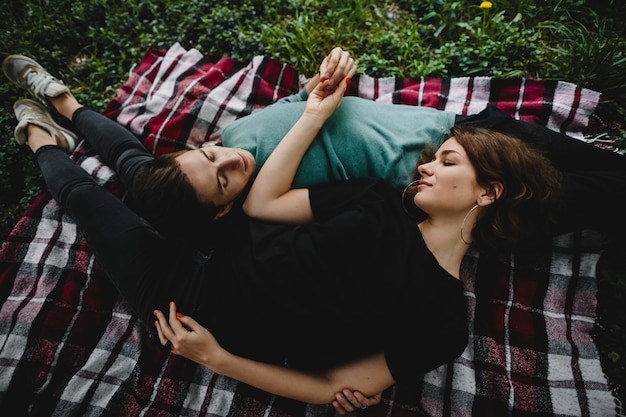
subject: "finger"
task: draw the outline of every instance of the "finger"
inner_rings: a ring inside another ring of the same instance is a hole
[[[331,74],[329,80],[333,87],[339,84],[346,76],[353,75],[356,70],[354,66],[354,60],[350,56],[349,52],[345,52],[341,54],[341,58],[334,70]]]
[[[331,78],[337,67],[343,54],[343,50],[339,47],[335,47],[323,61],[320,70],[320,81],[326,80]]]
[[[347,401],[349,401],[352,405],[356,407],[360,407],[361,406],[356,397],[351,390],[345,389],[342,392]]]
[[[334,84],[338,84],[341,80],[341,79],[354,74],[356,70],[356,67],[353,59],[347,51],[343,51],[341,55],[338,63],[332,75],[332,80]]]
[[[330,53],[327,58],[327,73],[331,74],[336,70],[341,58],[344,51],[339,47],[335,47]]]
[[[335,69],[335,73],[339,73],[343,75],[343,74],[350,65],[351,67],[351,62],[353,62],[353,60],[350,56],[349,52],[345,51],[341,51],[343,52],[339,55],[339,61],[338,61]]]
[[[374,405],[376,405],[380,403],[382,397],[382,393],[379,393],[373,396],[369,397],[368,397],[364,395],[360,392],[358,391],[354,391],[353,393],[356,399],[356,403],[361,405],[359,406],[364,407],[368,407]]]
[[[382,393],[379,393],[369,398],[369,404],[367,405],[375,405],[380,403],[382,397]]]
[[[363,396],[360,392],[356,391],[354,392],[355,402],[358,403],[361,407],[369,402],[367,397]]]
[[[346,391],[345,390],[342,392],[338,393],[335,395],[336,399],[336,401],[341,408],[343,410],[347,413],[353,412],[356,408],[349,400],[345,395]]]
[[[329,80],[319,85],[319,90],[315,91],[323,100],[326,97],[331,97],[334,102],[338,105],[341,101],[346,91],[349,84],[349,79],[344,79],[344,81],[339,83],[336,87],[332,86]]]
[[[347,72],[346,76],[351,78],[356,72],[357,67],[355,62],[353,58],[349,58],[351,59],[349,69]]]
[[[320,76],[319,80],[322,82],[328,79],[332,74],[329,70],[328,67],[329,60],[329,56],[328,56],[326,57],[325,57],[320,66],[319,74]]]
[[[162,332],[158,321],[155,321],[154,324],[157,331],[158,337],[161,344],[162,345],[164,345],[167,341],[167,340],[163,334],[163,332]]]
[[[162,345],[165,345],[172,339],[173,335],[169,326],[162,312],[156,309],[153,313],[158,320],[154,322],[158,334],[159,340]]]
[[[182,324],[179,319],[183,314],[178,313],[176,309],[176,305],[172,300],[169,304],[169,323],[175,334],[183,330],[186,330]]]
[[[332,402],[332,405],[336,412],[341,415],[344,415],[350,412],[346,411],[339,402],[335,400],[335,401]]]
[[[354,391],[354,392],[347,389],[343,391],[344,395],[350,403],[355,409],[363,409],[370,405],[368,401],[367,397],[363,396],[360,392]]]
[[[198,331],[200,326],[191,316],[187,316],[177,311],[176,316],[178,320],[179,320],[182,325],[184,329],[190,332],[194,331]]]
[[[347,77],[345,77],[342,82],[340,82],[333,94],[334,94],[339,97],[343,97],[347,89],[350,82],[350,79]]]
[[[163,313],[159,310],[153,310],[153,315],[157,318],[157,322],[154,324],[158,325],[157,328],[158,332],[159,332],[166,338],[168,337],[169,325]]]

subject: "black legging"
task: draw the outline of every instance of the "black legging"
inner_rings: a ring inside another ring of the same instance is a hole
[[[191,315],[200,308],[207,289],[209,272],[212,265],[210,258],[194,248],[164,238],[114,195],[96,184],[92,177],[76,164],[60,148],[50,145],[38,150],[36,157],[51,194],[77,223],[102,266],[121,294],[128,302],[144,323],[153,321],[152,311],[157,308],[166,311],[169,300],[176,301],[180,309]],[[553,132],[545,128],[514,120],[502,112],[489,109],[475,116],[458,118],[460,123],[492,128],[538,143],[546,147],[555,163],[563,172],[567,211],[560,216],[558,232],[568,231],[578,226],[611,230],[612,214],[625,212],[626,203],[614,197],[616,192],[623,194],[626,189],[626,158]],[[118,124],[87,107],[75,112],[72,121],[80,133],[103,158],[120,176],[121,182],[131,189],[133,176],[142,164],[153,158],[133,134]]]
[[[168,302],[174,300],[190,315],[199,307],[210,261],[209,257],[191,247],[164,238],[112,193],[98,185],[88,173],[72,161],[65,152],[55,145],[41,147],[37,152],[36,157],[50,192],[60,205],[76,222],[103,268],[121,294],[145,324],[154,320],[152,313],[155,308],[167,311]],[[91,109],[83,107],[74,113],[72,120],[79,132],[111,167],[119,174],[121,182],[131,188],[133,177],[139,167],[153,157],[135,136],[125,128]],[[153,326],[147,326],[149,330],[154,330]]]

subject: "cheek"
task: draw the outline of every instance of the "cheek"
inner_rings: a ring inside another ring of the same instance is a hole
[[[442,191],[447,194],[451,194],[455,195],[457,199],[473,199],[476,194],[476,184],[469,181],[463,180],[462,181],[456,180],[451,180],[444,188]]]
[[[441,185],[445,188],[452,191],[461,190],[467,189],[467,183],[464,181],[455,176],[456,177],[444,178],[440,178],[438,182]]]
[[[233,183],[233,185],[231,188],[231,198],[233,199],[237,197],[242,193],[246,186],[249,180],[249,177],[245,176],[241,175],[243,176],[237,178]]]
[[[207,177],[197,177],[192,180],[190,179],[191,184],[193,189],[194,189],[199,201],[203,204],[208,204],[212,199],[214,193],[214,189],[209,185],[209,181]]]

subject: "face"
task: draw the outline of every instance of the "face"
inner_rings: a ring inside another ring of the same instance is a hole
[[[452,136],[441,145],[432,161],[419,166],[418,171],[421,176],[417,186],[418,191],[414,198],[414,203],[432,218],[434,215],[465,216],[469,209],[480,202],[485,189],[478,185],[475,170],[462,146]]]
[[[242,192],[250,180],[255,168],[255,159],[251,153],[241,149],[218,146],[210,146],[183,153],[176,158],[181,170],[189,179],[201,203],[207,205],[224,206],[234,201]]]

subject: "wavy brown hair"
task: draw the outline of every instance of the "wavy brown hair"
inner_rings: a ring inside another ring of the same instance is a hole
[[[560,173],[546,156],[536,149],[518,139],[485,128],[454,126],[448,137],[454,137],[464,149],[475,169],[478,183],[484,187],[490,187],[493,182],[503,183],[502,195],[492,204],[487,206],[480,212],[472,232],[472,238],[475,245],[482,250],[499,249],[505,247],[511,248],[528,239],[539,236],[550,229],[557,207],[561,200]],[[418,166],[433,159],[434,150],[430,148],[423,152],[421,160],[417,163],[414,178],[419,179]],[[417,186],[411,186],[406,191],[405,202],[411,201],[417,190]],[[426,215],[413,205],[413,212],[419,219]]]

